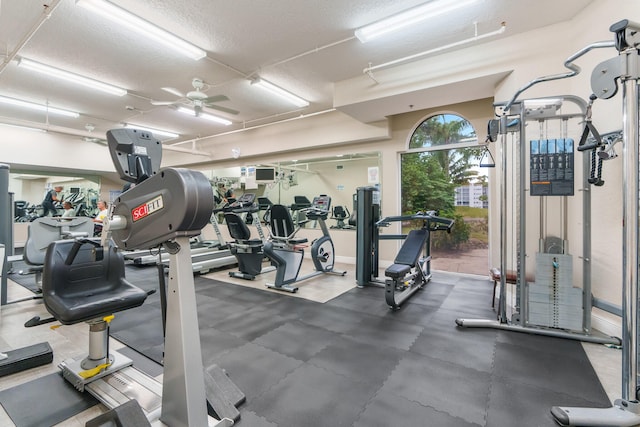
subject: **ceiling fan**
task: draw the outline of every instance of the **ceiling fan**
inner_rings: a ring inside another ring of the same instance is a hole
[[[231,114],[235,115],[239,113],[238,111],[225,107],[217,105],[215,103],[228,100],[229,98],[224,95],[220,95],[208,96],[205,92],[201,91],[208,85],[200,78],[194,78],[192,81],[193,90],[185,94],[174,88],[168,87],[163,87],[162,89],[179,97],[184,98],[174,101],[159,101],[151,100],[151,105],[167,105],[184,104],[193,105],[196,117],[202,112],[202,108],[206,107]],[[184,100],[185,97],[187,101]]]

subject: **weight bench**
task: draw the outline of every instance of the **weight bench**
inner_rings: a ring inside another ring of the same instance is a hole
[[[494,267],[489,270],[491,280],[493,280],[492,305],[492,308],[495,308],[495,296],[497,284],[501,279],[501,274],[500,269]],[[517,284],[517,272],[512,270],[507,270],[507,274],[504,281],[508,284]],[[526,280],[529,282],[533,281],[533,278],[527,276]]]
[[[424,229],[411,230],[408,234],[392,265],[385,270],[385,276],[390,278],[385,281],[385,299],[387,303],[392,309],[396,309],[415,292],[427,283],[429,279],[427,275],[430,271],[424,271],[423,266],[429,262],[431,258],[430,255],[421,259],[421,255],[429,235],[429,230]],[[397,297],[394,291],[404,289]]]

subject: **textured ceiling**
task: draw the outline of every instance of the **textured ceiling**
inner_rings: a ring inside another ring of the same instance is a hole
[[[368,64],[379,64],[474,36],[477,27],[478,34],[496,30],[504,20],[508,30],[492,40],[568,20],[589,4],[589,0],[481,0],[450,16],[438,18],[383,40],[361,44],[352,34],[356,28],[420,4],[425,0],[304,0],[257,1],[253,0],[112,0],[116,4],[175,34],[207,51],[207,57],[197,61],[182,56],[78,6],[74,0],[5,0],[0,3],[0,44],[5,54],[0,70],[0,95],[22,99],[81,112],[80,118],[62,118],[0,104],[0,122],[37,125],[80,136],[88,134],[85,127],[89,122],[95,126],[92,135],[103,138],[105,130],[130,123],[177,132],[181,136],[168,144],[221,133],[330,109],[334,107],[333,83],[362,75]],[[232,126],[225,126],[181,114],[171,106],[153,106],[149,100],[174,101],[179,97],[163,91],[161,87],[173,87],[184,93],[189,92],[194,76],[207,82],[207,95],[224,95],[229,98],[218,105],[239,111],[237,115],[212,112],[231,120]],[[130,93],[122,97],[103,94],[18,67],[16,62],[21,56],[123,87]],[[310,101],[308,108],[296,108],[250,85],[249,79],[258,75]],[[381,116],[400,113],[397,106],[386,112],[385,107],[394,103],[382,101],[373,104]],[[358,105],[351,107],[356,118]]]

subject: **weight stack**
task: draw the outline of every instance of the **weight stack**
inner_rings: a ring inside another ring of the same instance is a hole
[[[527,283],[528,301],[528,317],[527,324],[534,325],[582,332],[583,309],[582,304],[582,289],[573,286],[573,263],[571,255],[559,254],[536,253],[536,281]]]

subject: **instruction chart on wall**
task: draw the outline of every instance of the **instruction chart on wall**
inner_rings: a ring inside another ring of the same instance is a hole
[[[574,143],[573,139],[562,138],[558,139],[530,140],[530,194],[533,196],[561,196],[574,195],[574,152],[573,154]]]

